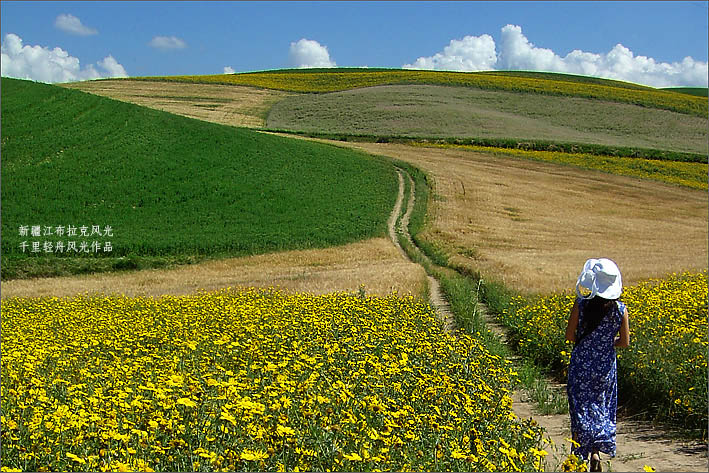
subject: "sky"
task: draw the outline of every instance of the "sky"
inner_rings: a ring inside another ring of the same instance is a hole
[[[0,35],[2,47],[2,75],[51,83],[113,77],[220,74],[297,67],[385,67],[468,71],[491,70],[539,70],[604,77],[658,87],[685,86],[707,87],[708,2],[505,1],[406,2],[356,1],[285,2],[171,1],[149,2],[37,2],[1,1],[0,6]]]

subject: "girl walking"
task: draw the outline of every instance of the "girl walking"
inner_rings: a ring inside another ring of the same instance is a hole
[[[590,461],[591,471],[601,471],[600,451],[615,457],[616,447],[617,373],[615,347],[629,347],[629,326],[627,309],[619,299],[622,291],[621,274],[616,264],[608,258],[587,260],[576,284],[577,298],[571,311],[566,331],[566,339],[575,343],[570,362],[567,387],[572,436],[575,441],[574,452],[579,458]],[[581,289],[586,289],[589,293],[584,295]]]

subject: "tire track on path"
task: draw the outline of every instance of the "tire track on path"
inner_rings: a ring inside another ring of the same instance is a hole
[[[389,235],[392,241],[404,257],[412,261],[403,249],[399,241],[398,234],[401,234],[416,251],[420,254],[422,258],[428,259],[414,242],[408,230],[409,219],[414,207],[415,197],[415,187],[414,182],[410,175],[404,170],[397,168],[399,183],[399,192],[394,210],[391,215],[388,224]],[[451,308],[442,291],[438,280],[428,273],[427,277],[429,288],[429,298],[432,306],[436,308],[439,318],[447,331],[453,331],[455,327],[454,317]],[[405,189],[404,173],[409,183],[409,195],[406,211],[397,225],[401,211]]]
[[[620,418],[617,427],[617,456],[610,461],[607,455],[602,456],[603,471],[632,471],[644,472],[644,465],[650,465],[658,471],[708,471],[707,444],[699,441],[684,441],[672,440],[668,433],[643,422]],[[408,230],[409,221],[415,202],[415,187],[413,179],[404,169],[397,168],[399,190],[395,206],[388,221],[388,231],[390,239],[404,257],[416,263],[404,250],[399,241],[400,234],[422,258],[432,265],[429,259],[413,240]],[[512,410],[519,419],[532,418],[545,429],[547,435],[557,447],[570,445],[566,439],[571,437],[568,414],[539,415],[535,412],[534,405],[523,391],[518,390],[513,393]],[[430,303],[436,310],[440,320],[447,331],[452,331],[456,328],[453,314],[436,278],[428,273]],[[492,316],[482,302],[478,301],[477,310],[483,318],[488,329],[497,335],[503,343],[507,343],[506,331]],[[561,452],[548,452],[546,471],[551,471],[564,460]],[[409,196],[405,213],[400,219],[405,191],[404,174],[409,183]],[[550,382],[552,389],[563,389],[564,385]]]

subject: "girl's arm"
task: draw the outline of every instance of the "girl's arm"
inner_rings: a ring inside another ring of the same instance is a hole
[[[619,337],[615,339],[614,347],[628,347],[630,338],[629,329],[629,322],[627,308],[625,308],[622,318],[620,330]]]
[[[576,331],[579,321],[579,317],[578,298],[572,307],[566,330],[566,335],[565,337],[567,341],[576,342]]]

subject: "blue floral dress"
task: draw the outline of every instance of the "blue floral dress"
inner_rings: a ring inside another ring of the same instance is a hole
[[[622,302],[617,301],[612,311],[605,316],[597,328],[577,343],[572,352],[568,374],[567,389],[572,432],[576,433],[579,446],[572,450],[580,459],[587,459],[593,449],[614,456],[616,451],[617,370],[614,340],[620,328],[625,306]],[[578,341],[584,318],[585,299],[579,298],[579,322],[576,335]]]

